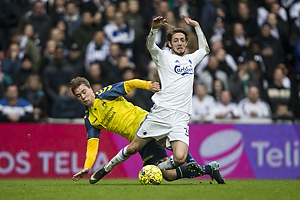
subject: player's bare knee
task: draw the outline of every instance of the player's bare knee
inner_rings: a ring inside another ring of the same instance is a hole
[[[138,149],[136,145],[129,145],[126,150],[126,153],[130,155],[133,155],[137,153],[138,151]]]
[[[185,163],[186,161],[186,156],[180,156],[182,157],[177,157],[175,158],[174,156],[174,162],[176,166],[179,166]]]

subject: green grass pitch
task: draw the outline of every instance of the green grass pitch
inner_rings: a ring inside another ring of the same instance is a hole
[[[253,200],[296,200],[300,199],[300,180],[260,180],[256,179],[250,180],[240,180],[234,179],[226,180],[226,185],[219,185],[214,181],[210,183],[209,179],[187,179],[170,182],[164,181],[159,185],[141,185],[137,179],[104,179],[93,185],[89,184],[87,179],[83,179],[77,182],[65,179],[0,179],[0,200],[89,200],[87,199],[96,200],[145,200],[149,199],[178,200],[242,200],[246,199]]]

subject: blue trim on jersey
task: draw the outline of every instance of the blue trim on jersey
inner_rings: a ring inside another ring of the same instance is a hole
[[[85,126],[87,133],[87,140],[91,139],[92,138],[99,138],[100,134],[100,132],[101,130],[94,127],[93,127],[88,119],[89,115],[89,112],[86,112],[85,114],[84,123],[85,121]]]
[[[124,82],[120,82],[109,86],[105,87],[97,92],[96,93],[96,98],[100,98],[104,100],[113,100],[120,96],[126,95],[127,94],[125,90]]]

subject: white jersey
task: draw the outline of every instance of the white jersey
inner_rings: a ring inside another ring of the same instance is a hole
[[[153,102],[158,106],[159,106],[184,112],[191,114],[192,106],[192,97],[194,78],[194,69],[197,64],[207,55],[208,51],[208,46],[205,38],[199,26],[195,28],[198,40],[199,49],[191,54],[187,54],[183,56],[179,56],[171,53],[165,50],[161,50],[155,43],[155,37],[158,29],[153,29],[151,30],[147,40],[147,47],[155,64],[156,64],[161,82],[161,91],[154,94],[152,97]]]
[[[224,117],[224,119],[232,119],[233,115],[238,116],[240,116],[240,112],[239,111],[236,103],[232,102],[231,102],[227,105],[225,105],[219,101],[220,102],[216,102],[215,107],[213,112],[214,114],[214,116],[221,114],[223,115],[223,114],[227,113]]]
[[[204,118],[208,121],[212,121],[214,119],[213,110],[215,105],[215,101],[213,97],[210,95],[206,94],[203,100],[200,100],[197,95],[194,95],[192,98],[192,110],[191,121],[194,122],[202,122],[202,117],[206,117]]]
[[[256,118],[268,118],[271,116],[271,112],[269,104],[261,99],[258,99],[256,103],[252,103],[249,99],[250,98],[244,98],[239,102],[238,107],[240,111],[242,119],[243,118],[254,118],[251,114],[251,112],[256,112],[257,114]]]

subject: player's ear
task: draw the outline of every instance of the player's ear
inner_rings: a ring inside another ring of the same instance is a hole
[[[171,48],[172,46],[170,41],[168,41],[168,47]]]

